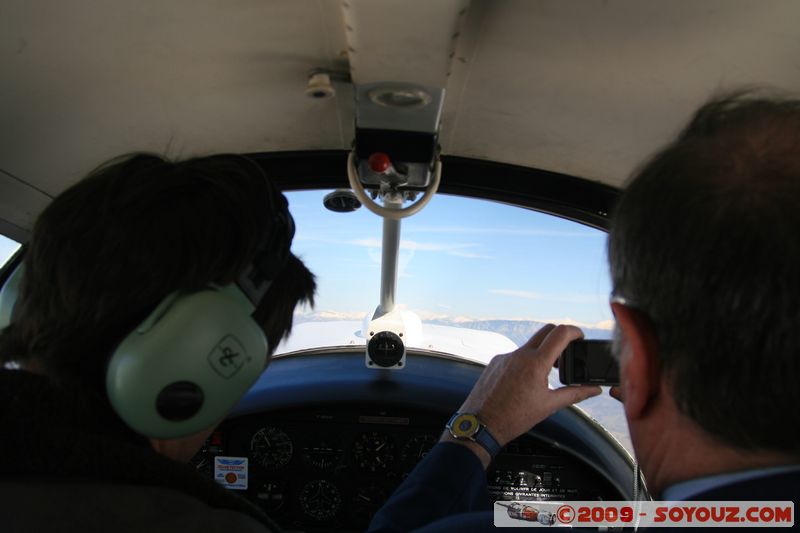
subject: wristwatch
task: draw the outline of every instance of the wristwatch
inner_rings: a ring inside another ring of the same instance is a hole
[[[450,433],[455,439],[464,440],[470,440],[475,442],[484,448],[493,460],[501,450],[501,446],[491,434],[483,423],[482,424],[475,413],[464,413],[456,412],[447,423],[446,427]]]

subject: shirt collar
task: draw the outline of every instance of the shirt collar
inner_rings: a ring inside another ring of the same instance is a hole
[[[707,476],[681,482],[672,485],[663,490],[661,497],[665,501],[670,501],[687,500],[696,495],[723,486],[755,478],[797,471],[800,471],[800,465],[784,465],[774,467],[755,469],[729,473]]]

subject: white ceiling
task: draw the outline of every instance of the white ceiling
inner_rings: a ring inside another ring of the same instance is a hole
[[[307,74],[317,67],[351,72],[355,82],[406,81],[446,87],[447,93],[441,139],[445,154],[500,161],[566,173],[619,186],[639,161],[674,134],[694,107],[716,91],[747,85],[765,85],[793,91],[800,85],[800,2],[787,0],[323,0],[0,0],[0,201],[0,219],[25,230],[50,198],[108,157],[143,149],[181,157],[223,151],[247,152],[348,148],[352,140],[352,91],[346,84],[338,84],[335,99],[313,100],[304,95]]]

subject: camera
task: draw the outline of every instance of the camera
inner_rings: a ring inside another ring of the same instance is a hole
[[[579,384],[613,386],[619,384],[619,365],[617,359],[611,353],[611,341],[605,340],[576,340],[569,344],[558,360],[559,378],[561,382],[566,385]]]

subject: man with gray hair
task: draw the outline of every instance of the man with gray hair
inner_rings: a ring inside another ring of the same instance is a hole
[[[614,396],[622,398],[634,448],[649,488],[655,497],[667,500],[800,500],[800,254],[800,101],[759,98],[742,93],[713,101],[700,108],[682,133],[636,172],[612,215],[608,250],[613,289],[611,306],[617,320],[615,350],[620,359],[621,383]],[[486,446],[445,433],[441,441],[374,518],[371,530],[391,531],[424,527],[426,531],[490,529],[494,514],[484,511],[488,498],[483,471],[492,461]],[[548,390],[546,375],[569,342],[582,336],[577,327],[548,325],[517,351],[493,358],[460,410],[474,413],[500,446],[532,428],[556,409],[598,393],[600,388],[582,386]],[[460,487],[445,494],[436,488],[449,483]]]
[[[634,448],[651,491],[663,499],[793,500],[800,494],[800,327],[800,208],[800,102],[738,95],[716,100],[703,106],[675,141],[659,153],[636,174],[614,212],[607,250],[614,292],[612,306],[619,328],[622,376],[621,391]]]

